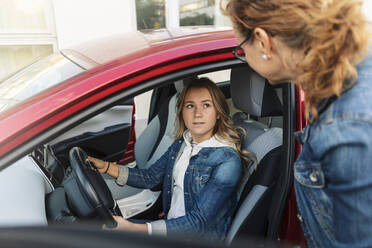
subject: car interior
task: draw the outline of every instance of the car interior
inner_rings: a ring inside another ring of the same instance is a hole
[[[103,111],[98,111],[93,117],[83,121],[78,125],[45,144],[38,147],[28,156],[17,161],[18,166],[10,166],[5,171],[15,170],[19,179],[26,180],[26,176],[19,172],[23,168],[36,167],[40,174],[31,179],[27,175],[27,181],[34,180],[34,186],[29,186],[30,196],[19,203],[23,206],[27,205],[30,209],[16,217],[20,222],[22,218],[30,219],[30,223],[49,224],[77,223],[86,221],[99,224],[113,225],[113,215],[120,215],[126,218],[155,220],[162,217],[161,194],[161,185],[148,189],[140,189],[128,186],[119,187],[109,175],[100,175],[94,167],[84,159],[87,155],[110,161],[119,161],[129,166],[145,169],[161,157],[172,143],[175,126],[177,96],[184,84],[197,77],[208,77],[214,81],[223,92],[229,104],[232,119],[235,125],[242,127],[246,132],[242,145],[242,149],[255,153],[257,160],[255,164],[241,182],[236,192],[240,195],[239,204],[226,239],[226,245],[230,244],[240,237],[259,237],[271,239],[277,238],[281,218],[290,184],[290,169],[293,138],[290,134],[293,127],[293,117],[291,113],[293,88],[286,84],[274,87],[245,64],[236,63],[232,65],[186,72],[182,75],[169,79],[159,80],[152,84],[144,82],[146,86],[108,107]],[[128,144],[132,136],[135,125],[131,121],[134,99],[139,93],[152,92],[149,102],[147,124],[136,138],[134,148],[134,159],[125,159]],[[11,210],[10,216],[18,210],[16,208]],[[37,197],[35,189],[39,189]]]

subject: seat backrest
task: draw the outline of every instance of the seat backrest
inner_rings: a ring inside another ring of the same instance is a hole
[[[277,127],[270,127],[252,118],[258,119],[263,117],[282,116],[282,105],[274,88],[269,85],[267,81],[247,66],[244,68],[234,68],[231,72],[230,90],[234,106],[241,111],[234,114],[233,118],[234,124],[239,126],[245,129],[246,135],[242,143],[242,149],[254,153],[257,159],[257,164],[251,168],[248,174],[242,182],[238,190],[239,200],[238,207],[230,228],[227,235],[226,242],[229,245],[235,237],[240,233],[250,236],[264,236],[266,230],[269,211],[269,205],[270,197],[278,175],[277,171],[280,167],[283,135],[282,129]]]
[[[135,151],[135,157],[138,168],[145,169],[151,165],[163,155],[174,141],[174,136],[176,116],[176,106],[178,93],[182,90],[184,82],[182,81],[178,81],[174,83],[177,93],[170,97],[165,101],[161,105],[159,112],[149,123],[145,129],[137,139],[134,149]]]

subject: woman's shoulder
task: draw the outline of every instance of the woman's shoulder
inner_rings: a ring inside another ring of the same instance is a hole
[[[356,67],[358,74],[365,74],[365,73],[370,75],[371,74],[372,62],[372,45],[371,47],[368,54],[366,56]]]
[[[240,157],[236,150],[231,147],[221,147],[226,158],[240,159]]]
[[[229,146],[225,146],[227,147],[217,147],[215,148],[210,152],[208,157],[211,159],[220,161],[219,162],[219,164],[223,164],[226,163],[230,165],[230,166],[235,165],[236,165],[240,166],[241,162],[240,157],[236,150]]]
[[[356,81],[352,87],[346,91],[330,105],[324,113],[322,113],[319,119],[319,123],[323,125],[327,125],[330,123],[341,121],[355,121],[372,122],[372,56],[365,61],[360,66],[358,70],[358,77]]]
[[[218,147],[207,147],[202,149],[200,153],[204,156],[212,157],[213,156],[230,158],[235,156],[239,157],[238,153],[230,146],[222,146]]]
[[[167,152],[167,153],[178,152],[182,145],[183,141],[182,137],[181,139],[177,139],[173,140],[172,144],[168,147]]]
[[[233,148],[229,147],[217,147],[210,155],[210,162],[216,164],[214,169],[214,173],[215,177],[220,183],[228,185],[230,184],[235,185],[240,177],[242,172],[241,160],[238,154]]]

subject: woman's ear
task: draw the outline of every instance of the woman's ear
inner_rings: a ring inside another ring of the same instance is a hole
[[[264,29],[260,28],[255,28],[254,31],[254,36],[257,47],[262,54],[262,56],[268,58],[266,59],[270,59],[272,55],[272,41],[270,36]]]

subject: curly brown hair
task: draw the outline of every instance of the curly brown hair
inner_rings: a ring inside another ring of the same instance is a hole
[[[209,78],[203,77],[192,81],[185,85],[178,97],[177,104],[177,114],[176,123],[175,138],[178,139],[183,137],[183,134],[187,128],[184,123],[182,112],[186,95],[189,89],[194,88],[203,88],[207,89],[211,96],[213,104],[220,119],[217,119],[213,134],[215,134],[221,139],[235,145],[234,150],[238,153],[240,157],[244,159],[247,166],[252,165],[254,161],[256,161],[254,154],[247,151],[241,150],[241,146],[242,140],[245,134],[245,130],[241,128],[234,125],[230,116],[230,111],[227,103],[225,97],[220,89]]]
[[[277,36],[285,45],[292,49],[304,51],[304,58],[299,65],[300,75],[293,80],[305,93],[306,119],[310,111],[315,120],[319,117],[316,107],[322,100],[334,96],[339,96],[346,90],[353,86],[357,78],[356,66],[366,55],[369,47],[370,37],[368,30],[369,23],[361,10],[363,0],[242,0],[227,0],[227,4],[223,8],[222,1],[220,6],[224,14],[231,18],[234,28],[245,38],[254,28],[262,28],[273,36]]]

